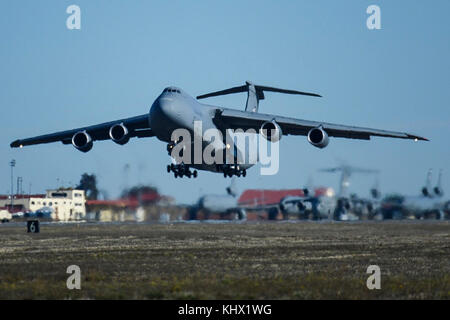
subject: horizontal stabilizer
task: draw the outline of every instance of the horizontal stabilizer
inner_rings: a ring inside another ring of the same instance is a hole
[[[254,85],[254,86],[258,100],[264,100],[264,91],[277,92],[286,94],[290,94],[303,95],[310,96],[321,97],[321,95],[313,93],[304,92],[295,90],[291,90],[278,88],[265,86]],[[249,91],[249,87],[253,85],[247,81],[245,85],[218,91],[197,96],[197,99],[202,99],[210,97],[225,95],[236,93],[247,92]]]

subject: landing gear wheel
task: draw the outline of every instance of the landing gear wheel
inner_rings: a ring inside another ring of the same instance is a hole
[[[167,172],[170,173],[171,169],[170,165],[167,165]]]
[[[176,173],[174,173],[174,177],[177,178],[178,176],[178,174]]]
[[[197,178],[198,174],[197,170],[194,170],[193,174],[194,178]]]
[[[246,169],[244,169],[242,173],[243,177],[246,177]]]

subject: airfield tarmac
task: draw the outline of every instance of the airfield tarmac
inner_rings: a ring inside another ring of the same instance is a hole
[[[72,223],[68,224],[42,223],[40,234],[28,234],[24,223],[8,223],[0,225],[0,299],[381,299],[450,299],[450,223],[445,221],[313,222],[299,222],[229,223],[178,223],[168,224]],[[81,290],[67,290],[67,266],[76,264],[81,268]],[[381,290],[369,290],[366,286],[368,265],[378,265],[381,270]]]

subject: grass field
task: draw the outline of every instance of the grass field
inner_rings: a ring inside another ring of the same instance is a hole
[[[41,234],[27,234],[24,224],[0,224],[0,299],[252,299],[450,299],[450,222],[424,222],[396,221],[391,222],[325,223],[306,222],[296,223],[234,223],[214,224],[210,223],[148,224],[41,224]],[[368,265],[378,265],[381,269],[381,290],[368,290],[366,285]],[[81,290],[67,290],[67,267],[74,264],[81,268]]]

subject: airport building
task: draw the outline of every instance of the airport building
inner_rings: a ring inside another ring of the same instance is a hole
[[[68,189],[56,189],[52,190],[47,190],[46,194],[30,195],[14,195],[13,203],[13,207],[11,207],[11,196],[0,196],[0,208],[3,207],[12,213],[24,212],[22,213],[42,211],[48,212],[53,220],[63,221],[78,220],[84,218],[86,214],[85,204],[86,202],[84,190]]]
[[[176,220],[180,214],[180,209],[175,204],[175,199],[169,196],[160,195],[157,191],[148,191],[135,196],[131,196],[114,200],[86,200],[86,219],[90,220],[106,222],[115,221],[135,221],[139,222],[148,221],[160,221],[163,216],[168,215],[170,216],[169,220]]]

